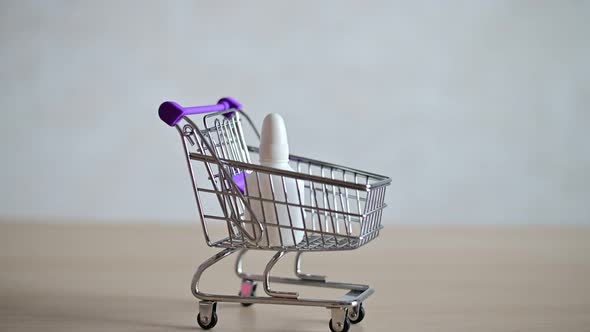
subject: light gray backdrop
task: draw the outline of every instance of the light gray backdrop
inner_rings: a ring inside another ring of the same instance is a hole
[[[292,152],[389,175],[394,180],[388,194],[387,223],[590,223],[590,3],[586,1],[252,1],[0,1],[0,152],[0,219],[6,221],[195,222],[195,208],[177,134],[158,120],[157,107],[163,100],[174,100],[186,105],[210,104],[226,94],[240,100],[259,125],[265,113],[280,112],[287,121]]]

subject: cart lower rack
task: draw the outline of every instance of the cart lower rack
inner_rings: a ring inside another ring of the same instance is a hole
[[[294,171],[277,169],[254,164],[251,155],[258,153],[258,148],[247,145],[241,119],[245,119],[253,134],[259,139],[260,135],[240,104],[231,98],[223,98],[216,105],[184,108],[174,102],[164,102],[159,109],[160,118],[169,125],[175,127],[180,135],[193,187],[198,212],[207,245],[223,249],[202,263],[195,272],[191,284],[192,294],[200,300],[197,322],[204,329],[213,328],[217,323],[216,302],[238,302],[247,307],[255,303],[325,307],[331,310],[330,331],[347,332],[352,324],[360,323],[366,314],[362,304],[374,291],[367,285],[326,281],[326,276],[302,273],[301,260],[303,252],[353,250],[366,244],[379,235],[386,188],[392,180],[384,176],[294,155],[289,155],[289,162]],[[210,266],[237,252],[235,272],[242,282],[239,295],[204,293],[199,287],[199,279]],[[298,293],[275,290],[274,284],[287,284],[346,290],[342,297],[330,300],[300,297]],[[251,274],[243,271],[243,260],[249,250],[268,250],[276,252],[267,264],[262,274]],[[272,268],[290,252],[296,253],[294,277],[271,277]],[[202,114],[203,127],[199,128],[187,115]],[[212,224],[224,225],[225,231],[217,235]],[[256,295],[258,282],[262,282],[265,296]],[[297,181],[296,191],[286,189],[288,181]],[[261,187],[269,185],[270,196],[262,195]],[[255,177],[257,186],[248,185],[247,177]]]

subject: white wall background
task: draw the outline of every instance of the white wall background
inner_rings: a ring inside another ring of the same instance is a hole
[[[288,121],[292,152],[389,175],[392,179],[385,220],[397,223],[590,223],[590,1],[293,1],[5,1],[0,2],[0,220],[13,221],[195,222],[195,207],[176,132],[159,121],[156,112],[161,101],[174,100],[185,105],[209,104],[226,95],[239,99],[259,124],[266,113],[277,111]]]

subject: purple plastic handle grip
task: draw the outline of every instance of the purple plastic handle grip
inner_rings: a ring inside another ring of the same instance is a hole
[[[226,110],[233,109],[241,110],[242,105],[234,99],[230,97],[226,97],[221,99],[220,99],[216,105],[188,107],[181,107],[178,103],[171,101],[166,101],[160,105],[158,113],[161,120],[170,126],[176,125],[185,115],[196,114],[200,114],[224,111]]]
[[[236,185],[239,190],[244,194],[245,192],[246,173],[244,172],[240,172],[232,177],[232,179]]]

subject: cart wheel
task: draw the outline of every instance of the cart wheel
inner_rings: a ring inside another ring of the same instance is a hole
[[[216,312],[217,303],[216,302],[212,304],[210,318],[205,315],[202,319],[201,314],[200,312],[197,317],[197,322],[200,327],[205,330],[208,330],[212,328],[217,324],[218,318]]]
[[[257,283],[251,280],[243,280],[241,286],[240,293],[239,291],[239,296],[244,297],[251,297],[255,296],[255,294],[257,287]],[[254,303],[241,302],[241,305],[245,307],[251,306]]]
[[[365,315],[365,311],[364,307],[361,302],[360,304],[351,310],[348,311],[348,316],[352,324],[357,324],[361,322],[364,319]]]
[[[344,321],[344,323],[342,326],[338,327],[335,327],[334,328],[332,319],[330,320],[329,325],[331,331],[334,332],[348,332],[350,328],[351,324],[350,320],[347,315]]]
[[[214,312],[211,317],[211,319],[207,322],[203,322],[201,319],[200,314],[198,314],[197,321],[199,325],[202,329],[207,330],[212,328],[217,324],[218,318],[216,313]]]

